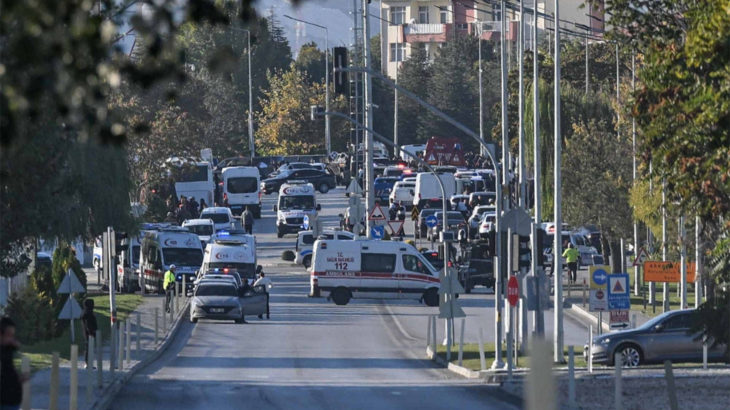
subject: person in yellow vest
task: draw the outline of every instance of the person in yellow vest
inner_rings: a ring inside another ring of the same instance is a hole
[[[169,266],[169,270],[165,272],[163,279],[163,287],[165,291],[166,295],[165,304],[166,312],[169,313],[170,311],[170,304],[173,294],[176,281],[175,273],[176,267],[174,264]]]
[[[575,249],[573,244],[569,242],[568,248],[564,251],[562,255],[566,260],[567,265],[569,272],[569,283],[576,283],[577,277],[577,266],[579,255],[578,249]]]

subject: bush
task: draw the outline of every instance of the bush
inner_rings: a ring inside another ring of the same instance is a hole
[[[282,252],[282,257],[281,255],[282,260],[287,261],[293,261],[295,260],[295,256],[294,252],[290,250],[287,250]]]
[[[24,290],[15,294],[9,299],[5,314],[12,318],[17,325],[17,336],[20,341],[25,344],[31,344],[41,340],[45,340],[56,336],[60,330],[56,321],[57,313],[53,306],[50,296],[40,294],[33,286],[27,286]]]
[[[54,290],[54,295],[56,290],[64,278],[67,274],[68,269],[72,270],[81,284],[86,288],[87,282],[86,276],[79,261],[76,257],[75,250],[67,244],[61,243],[59,247],[54,252],[53,257],[52,274]],[[83,295],[79,295],[79,300],[83,300]],[[58,298],[54,298],[54,302],[58,300]]]

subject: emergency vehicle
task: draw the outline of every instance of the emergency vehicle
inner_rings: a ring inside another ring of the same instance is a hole
[[[163,282],[163,276],[172,264],[176,266],[176,280],[180,290],[183,276],[186,277],[187,291],[192,290],[195,274],[202,264],[203,258],[203,251],[199,237],[185,228],[164,224],[155,224],[145,226],[141,243],[140,262],[140,287],[144,293],[153,292],[164,293]]]
[[[217,269],[232,269],[238,272],[242,278],[251,279],[255,279],[257,266],[255,238],[251,235],[245,234],[226,235],[224,231],[215,235],[205,249],[202,263],[199,267],[201,272],[205,273]]]
[[[291,181],[288,183],[284,183],[279,190],[278,202],[273,209],[277,214],[277,219],[276,223],[277,231],[277,237],[280,238],[285,234],[290,233],[297,233],[305,228],[303,226],[305,216],[309,217],[310,223],[314,223],[317,216],[317,212],[321,209],[320,205],[316,203],[316,196],[314,188],[312,184],[301,181]]]
[[[317,240],[314,245],[313,266],[310,277],[311,295],[326,296],[338,305],[345,305],[353,298],[414,299],[419,300],[430,306],[439,306],[440,273],[412,245],[401,242],[370,240]]]
[[[302,265],[308,269],[311,265],[313,250],[313,244],[315,239],[313,231],[303,231],[298,233],[298,237],[295,246],[295,264]],[[350,232],[342,230],[337,230],[325,229],[318,239],[324,239],[351,240],[356,236]]]
[[[131,236],[123,240],[122,245],[126,245],[118,258],[117,271],[118,289],[123,293],[129,293],[134,292],[140,289],[139,281],[140,267],[141,234],[137,236]]]

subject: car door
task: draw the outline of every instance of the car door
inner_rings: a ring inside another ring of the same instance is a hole
[[[687,355],[690,350],[689,343],[691,336],[687,334],[688,326],[685,314],[679,313],[666,318],[661,324],[658,330],[655,325],[654,332],[647,345],[645,354],[648,359],[657,361],[681,359]]]
[[[251,290],[247,291],[240,297],[240,301],[243,308],[245,316],[255,316],[267,313],[266,312],[266,300],[267,296],[265,290],[264,292],[263,289]]]
[[[407,299],[418,299],[422,295],[423,291],[438,282],[438,278],[433,275],[420,257],[413,254],[403,253],[401,257],[402,268],[397,275],[399,280],[399,297]]]
[[[359,292],[361,297],[377,298],[397,298],[399,289],[398,286],[398,280],[395,275],[396,257],[395,253],[367,253],[363,252],[361,256],[361,279],[359,287]]]

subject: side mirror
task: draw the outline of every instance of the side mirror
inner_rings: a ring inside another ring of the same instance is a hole
[[[278,208],[277,205],[274,205],[273,207],[273,211],[276,212],[277,212]]]
[[[263,267],[261,265],[257,265],[256,270],[256,274],[259,274],[263,271]]]
[[[413,189],[409,190],[411,196],[415,196],[415,193]]]
[[[658,333],[663,331],[664,327],[665,326],[661,323],[657,324],[653,327],[654,331]]]
[[[319,204],[316,205],[316,210],[319,211],[321,210],[321,205]]]

